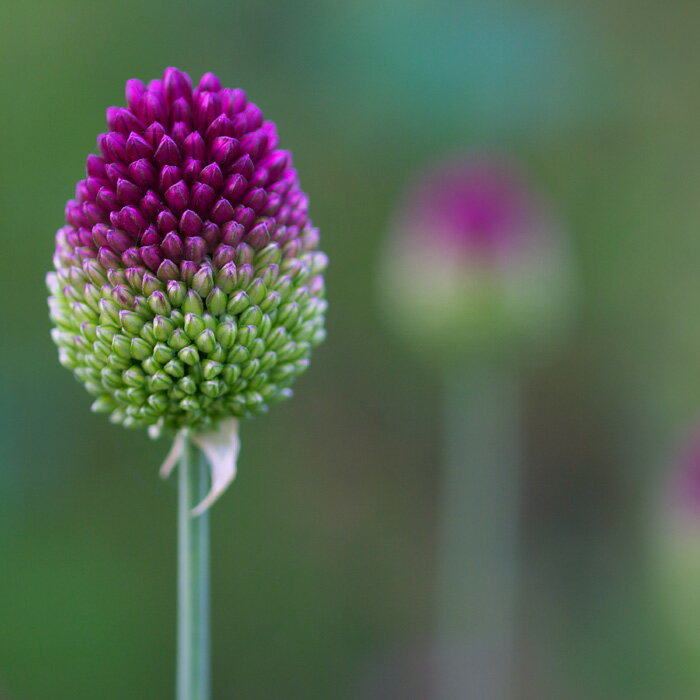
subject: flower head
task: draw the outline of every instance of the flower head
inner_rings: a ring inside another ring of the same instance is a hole
[[[408,189],[397,210],[382,261],[382,295],[393,323],[416,344],[432,354],[436,350],[462,357],[467,352],[492,354],[521,344],[524,339],[540,334],[560,315],[566,297],[568,268],[564,263],[563,245],[549,209],[512,163],[500,158],[477,156],[464,156],[446,160],[421,173]]]
[[[47,278],[54,340],[61,360],[96,398],[93,409],[110,413],[113,420],[130,427],[146,426],[174,430],[187,426],[198,430],[216,425],[223,418],[251,415],[290,395],[292,381],[307,367],[310,349],[322,340],[325,307],[323,276],[327,257],[318,251],[319,235],[307,215],[307,202],[288,152],[279,149],[276,128],[240,89],[223,88],[215,75],[205,74],[194,89],[187,74],[169,67],[161,80],[126,82],[126,107],[107,108],[108,131],[97,138],[100,155],[87,156],[87,177],[77,184],[75,198],[66,204],[66,224],[56,234],[55,270]]]

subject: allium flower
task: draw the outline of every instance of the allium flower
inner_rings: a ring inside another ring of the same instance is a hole
[[[223,88],[214,74],[205,74],[194,90],[187,74],[168,67],[162,78],[145,85],[137,79],[126,82],[126,107],[107,108],[108,131],[97,138],[100,155],[87,156],[87,178],[77,184],[75,198],[66,204],[66,224],[56,234],[55,271],[48,275],[53,336],[61,360],[96,398],[92,409],[110,413],[112,420],[129,427],[150,426],[157,432],[188,427],[198,431],[214,428],[221,419],[251,415],[290,395],[293,381],[308,366],[310,349],[323,339],[325,255],[318,251],[319,235],[307,215],[307,202],[287,151],[279,150],[276,128],[240,89]]]
[[[559,232],[546,205],[512,164],[500,158],[465,156],[442,162],[420,174],[405,195],[397,210],[382,260],[381,289],[392,322],[416,344],[431,353],[436,349],[462,356],[465,352],[490,353],[507,350],[550,329],[558,320],[564,307],[568,289],[568,269]]]

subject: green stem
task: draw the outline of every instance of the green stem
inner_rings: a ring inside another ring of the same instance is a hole
[[[503,368],[488,366],[472,366],[447,374],[444,386],[444,464],[438,517],[437,646],[437,699],[448,700],[476,697],[492,700],[508,700],[513,697],[513,662],[515,641],[516,589],[518,570],[518,530],[520,453],[519,394],[516,378]]]
[[[208,487],[208,470],[204,457],[186,435],[179,468],[178,483],[178,606],[177,700],[210,700],[210,641],[209,622],[210,618],[209,567],[209,516],[208,511],[196,518],[192,518],[191,511],[206,494]]]

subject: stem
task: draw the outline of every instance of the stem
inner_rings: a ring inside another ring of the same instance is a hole
[[[208,487],[208,472],[204,457],[186,435],[179,468],[178,485],[178,616],[177,675],[177,700],[210,700],[210,625],[209,558],[209,511],[193,519],[191,511],[206,494]]]
[[[437,697],[441,700],[461,700],[467,697],[477,697],[486,700],[508,700],[514,696],[513,682],[515,641],[516,587],[518,564],[518,512],[520,457],[519,412],[519,394],[515,378],[499,368],[478,366],[447,374],[444,386],[444,466],[438,515],[437,656]]]

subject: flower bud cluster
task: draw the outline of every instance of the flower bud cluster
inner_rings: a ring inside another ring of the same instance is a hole
[[[154,426],[158,429],[205,428],[228,416],[240,417],[261,412],[271,403],[290,396],[293,380],[308,366],[310,350],[322,340],[325,308],[323,274],[327,259],[318,249],[319,235],[307,217],[307,204],[288,152],[278,150],[275,128],[241,90],[222,89],[216,77],[207,73],[194,90],[186,73],[167,68],[162,80],[127,82],[127,108],[107,109],[108,132],[97,138],[101,155],[87,157],[87,178],[77,183],[76,196],[66,207],[66,225],[57,232],[53,271],[47,277],[54,340],[61,360],[96,398],[93,409],[110,413],[113,420],[129,427]]]

